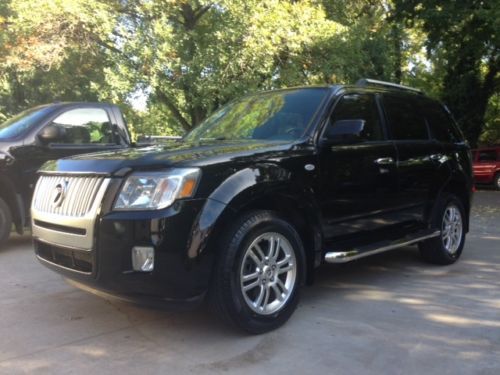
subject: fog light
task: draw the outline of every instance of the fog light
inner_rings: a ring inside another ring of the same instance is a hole
[[[136,271],[149,272],[153,271],[154,267],[154,247],[145,247],[137,246],[132,248],[132,265],[134,270]]]

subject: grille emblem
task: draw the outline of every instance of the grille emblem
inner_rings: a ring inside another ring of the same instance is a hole
[[[67,186],[68,186],[68,182],[67,180],[56,185],[51,194],[51,205],[55,208],[60,207],[62,204],[66,196]]]

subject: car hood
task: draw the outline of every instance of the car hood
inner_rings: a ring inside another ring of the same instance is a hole
[[[176,142],[169,144],[144,147],[133,147],[121,150],[79,155],[46,163],[41,170],[45,172],[101,173],[112,174],[129,169],[138,170],[148,170],[172,167],[202,167],[214,164],[246,162],[257,158],[262,160],[275,157],[292,147],[292,143],[281,141],[266,141],[246,140],[244,141],[217,141],[202,143],[182,142]]]

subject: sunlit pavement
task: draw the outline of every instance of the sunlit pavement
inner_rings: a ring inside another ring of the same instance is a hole
[[[304,289],[300,306],[290,321],[281,329],[263,336],[248,336],[232,330],[217,322],[204,310],[188,313],[175,313],[143,308],[112,300],[105,300],[73,288],[59,276],[39,264],[34,258],[29,237],[14,237],[0,252],[0,373],[94,374],[119,373],[169,374],[190,373],[348,374],[500,374],[500,192],[479,191],[475,197],[471,231],[461,261],[450,267],[431,266],[420,262],[415,246],[340,266],[325,266],[319,270],[316,285]]]

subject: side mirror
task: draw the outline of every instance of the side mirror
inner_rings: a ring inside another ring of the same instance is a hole
[[[38,135],[38,137],[43,144],[47,144],[63,140],[65,132],[63,128],[53,124],[51,124],[42,129]]]
[[[358,142],[362,140],[361,135],[364,129],[365,125],[365,120],[359,119],[350,119],[348,120],[339,120],[328,126],[325,132],[322,140],[327,144],[338,143],[354,143]]]

